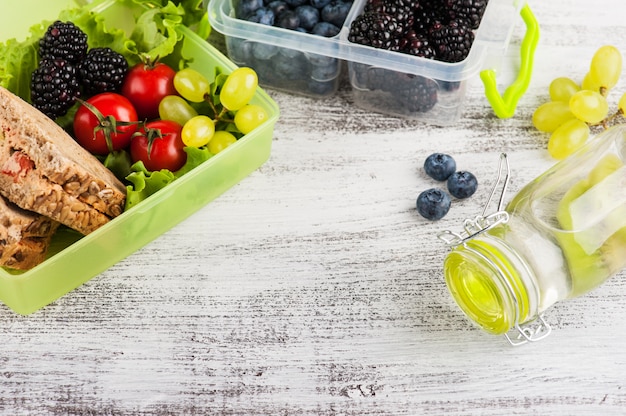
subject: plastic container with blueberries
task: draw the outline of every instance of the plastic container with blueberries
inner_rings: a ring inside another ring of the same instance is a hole
[[[228,57],[237,65],[255,68],[263,87],[316,98],[330,97],[338,91],[342,73],[342,67],[346,66],[354,103],[359,107],[379,113],[419,120],[436,125],[452,125],[459,119],[463,111],[468,81],[481,77],[485,87],[485,95],[497,116],[503,118],[512,117],[518,100],[527,88],[532,70],[534,50],[538,40],[538,24],[525,1],[513,0],[489,0],[480,24],[474,32],[475,37],[467,57],[460,62],[450,63],[354,43],[348,40],[351,22],[362,12],[367,0],[355,0],[338,33],[331,38],[239,19],[234,12],[240,0],[210,0],[208,7],[210,25],[218,32],[224,35]],[[520,65],[517,79],[501,94],[497,87],[496,72],[501,66],[517,23],[524,21],[526,30],[520,49]],[[429,94],[428,100],[414,100],[416,94]]]

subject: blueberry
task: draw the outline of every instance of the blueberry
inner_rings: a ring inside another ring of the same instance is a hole
[[[434,153],[427,157],[424,163],[424,169],[427,174],[434,179],[440,181],[447,180],[456,170],[456,162],[450,155],[441,153]]]
[[[260,43],[256,43],[253,50],[253,54],[254,58],[264,61],[264,60],[268,60],[278,53],[279,47],[275,45]]]
[[[250,61],[253,57],[253,50],[256,43],[240,38],[230,37],[228,41],[228,48],[229,56],[231,60],[238,64],[244,64]]]
[[[321,9],[325,6],[331,2],[331,0],[310,0],[310,4],[314,7],[320,9]]]
[[[330,23],[326,22],[320,22],[315,25],[311,31],[311,33],[317,35],[327,37],[334,37],[339,33],[340,29],[336,26]]]
[[[455,91],[459,89],[461,85],[462,84],[458,81],[455,82],[451,81],[438,81],[439,84],[442,90],[447,91]]]
[[[318,81],[314,79],[310,79],[308,83],[308,91],[313,94],[322,96],[330,94],[335,92],[336,87],[335,80],[325,81]]]
[[[240,0],[237,5],[235,10],[237,18],[241,19],[245,19],[256,10],[263,7],[263,0]]]
[[[309,5],[303,5],[296,8],[295,11],[300,21],[300,27],[301,27],[308,31],[312,29],[320,20],[320,14],[319,10]]]
[[[355,62],[350,65],[351,78],[353,79],[352,83],[359,89],[366,89],[366,87],[368,76],[368,68],[371,66]]]
[[[333,80],[337,77],[339,70],[339,66],[337,62],[333,64],[323,65],[318,65],[312,66],[311,71],[311,77],[316,80],[321,81]]]
[[[332,24],[338,27],[342,26],[350,9],[352,5],[352,2],[336,1],[334,0],[322,8],[321,15],[322,20]]]
[[[476,177],[472,173],[465,171],[456,171],[448,178],[447,183],[448,190],[452,196],[460,199],[467,198],[474,194],[477,189],[478,183]]]
[[[263,7],[256,10],[245,19],[249,21],[266,25],[271,26],[274,24],[275,16],[274,12],[268,7]]]
[[[416,207],[421,216],[429,220],[438,220],[444,217],[449,211],[451,204],[450,196],[442,190],[437,188],[431,188],[420,193],[416,201]]]
[[[275,0],[270,2],[267,6],[269,8],[273,11],[275,16],[279,15],[283,12],[290,9],[286,2],[281,0]]]
[[[282,54],[277,54],[272,60],[272,64],[274,68],[276,76],[283,80],[291,81],[308,78],[308,62],[304,53],[297,57],[292,57]]]
[[[307,3],[309,1],[307,0],[283,0],[290,6],[294,9]]]
[[[288,58],[296,59],[302,59],[300,58],[306,59],[306,57],[304,53],[303,52],[296,49],[285,48],[281,48],[279,52],[281,56],[282,55]]]
[[[290,10],[286,10],[279,15],[276,20],[275,23],[276,26],[287,29],[294,30],[300,26],[300,21],[297,15],[294,11]]]
[[[308,58],[311,64],[315,66],[325,66],[332,65],[337,66],[338,64],[338,59],[330,56],[311,53],[309,53]]]
[[[270,61],[253,59],[248,63],[250,67],[254,68],[258,78],[259,83],[267,85],[274,85],[277,81],[277,76],[272,65],[270,65]]]

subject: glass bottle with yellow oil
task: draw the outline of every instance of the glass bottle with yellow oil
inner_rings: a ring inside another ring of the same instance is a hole
[[[496,212],[465,221],[463,232],[445,231],[438,236],[453,248],[444,261],[445,281],[454,299],[467,317],[490,334],[503,334],[514,345],[541,339],[550,334],[551,328],[543,317],[544,311],[557,302],[587,293],[626,267],[626,126],[615,126],[598,135],[573,155],[557,163],[544,173],[521,189],[504,208],[502,196]],[[506,191],[509,173],[506,155],[502,155],[499,179],[506,173],[502,194]]]

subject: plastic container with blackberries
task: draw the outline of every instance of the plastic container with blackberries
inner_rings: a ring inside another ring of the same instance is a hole
[[[253,67],[258,74],[260,83],[264,87],[316,98],[330,97],[338,91],[342,74],[347,74],[355,105],[375,112],[425,121],[432,125],[453,125],[462,114],[468,82],[475,80],[487,70],[492,74],[500,67],[520,16],[527,7],[524,1],[510,0],[211,0],[209,4],[209,20],[213,28],[224,35],[229,58],[238,65]],[[492,105],[508,106],[507,93],[500,96],[497,90],[491,91]],[[491,79],[491,89],[495,89],[495,80]]]

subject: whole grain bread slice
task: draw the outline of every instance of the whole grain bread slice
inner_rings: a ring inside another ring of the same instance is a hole
[[[23,100],[0,86],[0,194],[23,209],[30,210],[49,217],[84,234],[90,233],[121,213],[124,207],[126,192],[124,185],[97,159],[81,146],[55,122]]]
[[[60,224],[49,218],[30,211],[26,211],[9,202],[4,198],[0,196],[0,266],[21,270],[27,270],[42,262],[45,258],[53,235]]]

